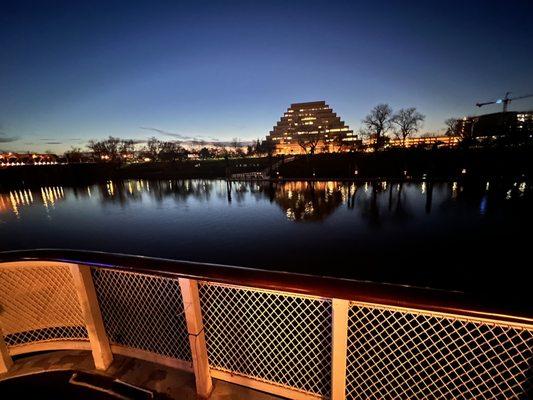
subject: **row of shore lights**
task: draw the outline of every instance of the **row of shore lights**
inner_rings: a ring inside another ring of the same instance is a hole
[[[50,162],[35,162],[31,163],[19,162],[11,162],[3,163],[5,162],[0,163],[0,167],[18,166],[29,165],[53,165],[58,164],[58,162],[52,161]]]

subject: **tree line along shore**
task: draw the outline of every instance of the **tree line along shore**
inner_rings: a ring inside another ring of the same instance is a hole
[[[443,149],[393,149],[370,153],[341,153],[306,155],[292,157],[276,156],[228,158],[219,159],[166,161],[145,163],[76,163],[49,165],[29,165],[0,169],[0,186],[17,184],[84,183],[112,179],[206,179],[229,178],[233,175],[250,172],[264,172],[265,179],[338,180],[381,179],[411,179],[446,180],[460,178],[530,178],[533,171],[533,149],[528,147],[515,148]]]

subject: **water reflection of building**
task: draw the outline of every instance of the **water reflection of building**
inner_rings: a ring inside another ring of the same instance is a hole
[[[110,204],[122,207],[145,200],[157,203],[170,200],[178,204],[191,200],[207,204],[212,202],[249,204],[251,200],[268,201],[279,206],[287,219],[295,222],[324,220],[329,217],[340,207],[345,207],[365,220],[372,226],[378,226],[384,223],[401,224],[422,212],[426,214],[432,213],[434,202],[439,208],[454,207],[453,203],[461,203],[478,208],[481,214],[489,213],[500,202],[520,199],[531,195],[531,186],[525,181],[510,183],[486,183],[465,185],[463,181],[438,184],[426,181],[416,183],[386,182],[310,182],[302,181],[280,182],[229,182],[221,180],[162,180],[156,181],[140,180],[104,181],[95,185],[64,188],[59,186],[45,186],[35,189],[28,188],[8,190],[0,194],[0,214],[13,214],[18,218],[22,217],[25,208],[38,206],[44,208],[49,219],[53,215],[50,211],[54,209],[57,203],[68,198],[73,201],[96,201],[103,205]]]
[[[11,212],[19,218],[21,210],[25,207],[33,205],[36,202],[40,202],[47,209],[50,207],[54,207],[57,202],[65,198],[65,193],[63,187],[59,186],[42,186],[38,191],[33,191],[27,188],[15,190],[11,190],[5,193],[0,193],[0,213],[7,212]]]
[[[275,201],[284,211],[288,219],[294,221],[315,221],[324,219],[335,211],[343,202],[343,197],[342,184],[339,182],[286,182],[275,185]]]

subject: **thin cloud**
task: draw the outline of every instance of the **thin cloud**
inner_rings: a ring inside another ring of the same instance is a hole
[[[182,140],[191,140],[195,139],[194,137],[183,135],[178,133],[170,132],[163,130],[155,128],[147,127],[140,127],[140,129],[152,131],[160,134],[168,136],[175,137]]]
[[[160,134],[177,138],[183,143],[195,145],[208,145],[224,147],[230,146],[232,143],[232,141],[220,141],[219,139],[211,137],[206,138],[206,137],[200,135],[194,136],[188,136],[181,134],[167,131],[160,129],[148,127],[140,127],[140,129],[152,131]],[[253,141],[241,141],[242,145],[249,145],[253,143]]]
[[[62,142],[52,141],[48,142],[45,142],[45,144],[52,145],[58,145],[63,144]]]
[[[213,141],[204,143],[211,145],[218,147],[233,147],[234,143],[233,141]],[[247,140],[241,140],[243,141],[239,141],[239,142],[241,146],[246,146],[251,145],[255,142]]]
[[[0,143],[7,143],[16,141],[20,138],[19,137],[9,136],[4,132],[1,132],[0,130]]]
[[[8,134],[4,131],[5,127],[1,122],[0,124],[0,143],[8,143],[13,142],[18,140],[20,138],[17,136],[8,136]]]

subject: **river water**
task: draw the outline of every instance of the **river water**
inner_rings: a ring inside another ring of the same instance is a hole
[[[0,249],[63,248],[97,250],[315,274],[513,296],[520,302],[529,291],[531,228],[533,219],[531,186],[526,182],[427,183],[367,182],[301,182],[267,183],[237,182],[230,185],[225,180],[193,180],[167,181],[125,180],[78,187],[45,186],[0,191]]]

